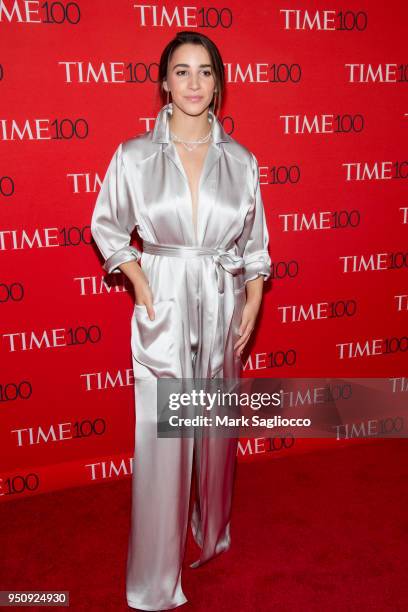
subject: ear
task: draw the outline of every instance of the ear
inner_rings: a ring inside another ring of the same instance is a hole
[[[163,81],[163,87],[164,91],[168,92],[169,90],[167,83],[167,81],[165,78]]]

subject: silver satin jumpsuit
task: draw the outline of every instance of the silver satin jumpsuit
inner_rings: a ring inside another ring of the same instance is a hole
[[[201,551],[199,558],[189,567],[197,567],[230,547],[230,514],[237,446],[237,438],[157,438],[156,377],[195,378],[240,377],[241,359],[234,354],[245,296],[245,283],[261,274],[265,280],[271,275],[271,261],[268,251],[269,239],[260,189],[258,161],[250,151],[226,133],[216,116],[209,110],[212,140],[206,156],[198,189],[197,228],[193,225],[191,193],[187,177],[176,148],[169,138],[169,116],[173,110],[171,102],[158,112],[154,129],[120,143],[109,164],[92,214],[91,233],[104,259],[103,269],[118,274],[120,264],[134,259],[139,262],[152,289],[155,319],[151,322],[144,305],[134,305],[131,321],[131,346],[135,385],[136,428],[132,483],[132,507],[127,566],[126,591],[128,606],[143,610],[171,609],[187,602],[181,583],[181,572],[186,540],[193,456],[197,486],[191,521],[192,534]],[[143,252],[130,244],[130,236],[135,227],[143,242]]]

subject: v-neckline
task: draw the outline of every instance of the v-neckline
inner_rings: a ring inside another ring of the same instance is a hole
[[[199,222],[200,194],[202,181],[206,168],[209,156],[209,152],[214,143],[211,140],[207,149],[202,166],[197,186],[196,218],[196,224],[194,224],[193,213],[193,196],[186,170],[185,169],[177,148],[173,140],[171,143],[174,149],[177,161],[186,182],[190,198],[190,203],[189,210],[192,233],[195,243],[195,245],[199,245]]]

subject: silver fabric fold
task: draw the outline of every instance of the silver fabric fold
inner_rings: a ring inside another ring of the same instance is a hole
[[[138,261],[141,259],[142,253],[140,250],[133,246],[125,246],[117,251],[104,262],[103,268],[109,273],[120,273],[121,271],[119,265],[126,262],[134,260]]]
[[[246,299],[245,283],[259,275],[265,280],[271,276],[271,261],[268,251],[269,238],[260,189],[258,163],[254,155],[225,132],[215,115],[211,111],[212,139],[204,163],[198,189],[197,226],[193,225],[191,193],[187,177],[175,146],[169,139],[168,119],[173,109],[170,103],[160,110],[153,130],[126,140],[117,147],[104,178],[91,220],[91,233],[104,259],[103,267],[108,272],[119,272],[119,264],[136,259],[141,266],[152,290],[155,319],[150,321],[144,306],[135,304],[131,319],[131,348],[135,385],[136,426],[132,481],[132,506],[127,563],[126,590],[128,606],[143,610],[161,610],[176,607],[188,601],[181,584],[181,572],[186,540],[192,471],[194,464],[197,485],[190,528],[201,553],[191,567],[198,567],[229,548],[231,543],[231,504],[236,461],[237,439],[196,435],[192,438],[157,438],[157,378],[240,378],[241,361],[233,351]],[[131,245],[131,234],[135,228],[143,242],[143,252]]]

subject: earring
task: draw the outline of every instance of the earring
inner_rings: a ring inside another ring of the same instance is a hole
[[[169,99],[170,93],[168,89],[167,94],[167,106],[169,103]]]

